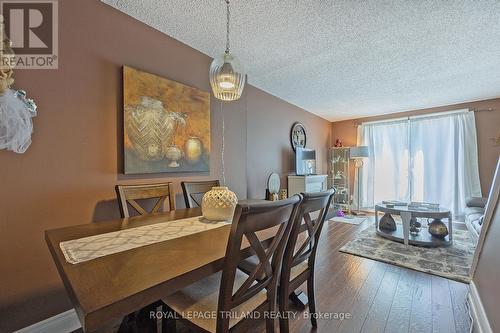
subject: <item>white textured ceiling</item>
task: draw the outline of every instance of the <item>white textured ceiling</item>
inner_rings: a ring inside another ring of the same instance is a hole
[[[231,5],[231,51],[240,58],[246,69],[251,84],[302,108],[333,121],[423,108],[491,98],[500,97],[500,0],[364,0],[232,0]],[[212,57],[222,53],[225,47],[225,2],[220,0],[101,0],[121,11]]]

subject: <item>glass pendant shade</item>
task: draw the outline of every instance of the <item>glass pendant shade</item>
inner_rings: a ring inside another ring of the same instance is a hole
[[[232,101],[237,100],[241,97],[245,82],[245,76],[243,66],[239,63],[238,59],[229,53],[224,53],[222,56],[214,58],[209,69],[209,74],[210,82],[215,98],[225,101]]]

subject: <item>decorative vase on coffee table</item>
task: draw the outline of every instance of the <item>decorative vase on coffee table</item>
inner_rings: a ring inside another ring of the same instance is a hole
[[[204,194],[202,201],[202,206],[201,206],[203,217],[208,220],[215,221],[231,221],[233,216],[236,205],[238,201],[236,194],[228,189],[228,187],[222,186],[217,187],[212,187],[212,189]]]
[[[395,221],[391,214],[387,213],[385,213],[383,217],[381,219],[379,224],[379,228],[383,230],[390,231],[394,231],[397,229]]]
[[[428,230],[431,235],[438,238],[442,239],[448,235],[448,229],[441,219],[434,218],[433,221],[428,224]]]

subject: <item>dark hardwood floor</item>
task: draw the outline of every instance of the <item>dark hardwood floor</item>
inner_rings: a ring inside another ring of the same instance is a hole
[[[324,314],[350,315],[348,319],[319,319],[317,330],[312,327],[309,319],[304,316],[305,312],[292,307],[294,317],[290,324],[290,332],[311,332],[344,333],[373,332],[402,333],[406,332],[419,333],[433,332],[437,333],[458,332],[462,333],[469,332],[469,319],[466,303],[466,295],[468,291],[468,285],[451,280],[368,259],[339,252],[342,246],[374,221],[370,218],[358,226],[342,223],[326,222],[318,248],[316,282],[317,310]],[[246,320],[238,331],[255,333],[265,332],[265,322],[261,320]],[[180,322],[177,331],[182,333],[193,332]],[[464,228],[464,226],[458,225],[454,228]],[[300,289],[306,291],[305,284]]]
[[[438,333],[455,332],[469,332],[469,319],[466,304],[468,285],[451,280],[368,259],[342,253],[337,251],[355,235],[373,222],[371,217],[359,226],[332,222],[326,222],[318,249],[316,282],[317,310],[323,313],[350,314],[350,319],[318,319],[318,329],[313,329],[308,318],[304,318],[304,312],[295,310],[295,318],[291,320],[290,328],[292,332],[339,332],[343,333],[356,332],[386,332],[390,333],[417,332],[434,332]],[[253,323],[244,328],[245,332],[265,332],[264,322]],[[305,293],[305,285],[301,288]]]

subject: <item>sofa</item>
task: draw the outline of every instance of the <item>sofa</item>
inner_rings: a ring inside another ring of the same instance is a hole
[[[484,216],[486,203],[487,203],[487,198],[475,197],[471,197],[466,199],[465,217],[465,221],[468,230],[474,243],[477,243],[480,234]]]

